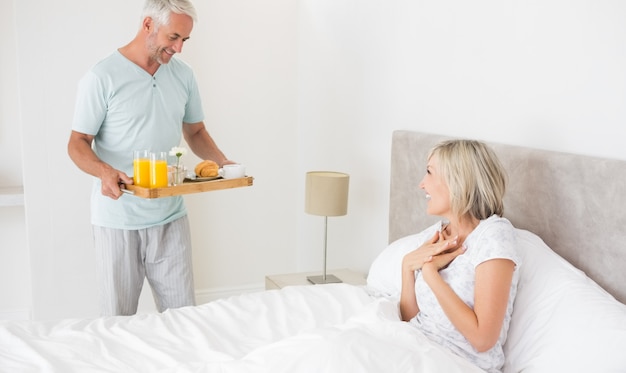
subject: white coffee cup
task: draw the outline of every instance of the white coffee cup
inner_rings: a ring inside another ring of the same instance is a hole
[[[223,165],[223,166],[219,171],[220,177],[221,175],[224,179],[228,179],[241,178],[245,177],[245,166],[240,164],[226,164],[228,165]]]

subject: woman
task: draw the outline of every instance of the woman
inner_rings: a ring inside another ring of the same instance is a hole
[[[515,248],[514,228],[502,215],[506,178],[505,173],[495,154],[481,142],[467,140],[454,140],[439,144],[429,154],[426,174],[420,184],[428,199],[427,213],[445,218],[445,222],[439,223],[435,234],[417,249],[404,256],[402,263],[402,284],[400,304],[401,316],[424,332],[427,336],[490,372],[499,372],[504,362],[503,349],[517,286],[519,261]]]

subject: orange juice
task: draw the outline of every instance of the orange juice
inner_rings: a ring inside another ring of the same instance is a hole
[[[133,164],[134,172],[134,177],[133,175],[134,185],[144,187],[150,187],[150,159],[146,158],[138,158],[134,160]]]
[[[150,188],[159,188],[168,186],[167,158],[167,152],[157,152],[155,153],[151,153],[150,158]]]
[[[167,161],[163,160],[158,160],[151,163],[150,172],[150,187],[153,188],[167,187],[168,185],[167,165]]]

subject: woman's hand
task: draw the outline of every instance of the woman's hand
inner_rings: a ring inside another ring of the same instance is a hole
[[[415,293],[415,271],[422,269],[425,265],[430,266],[445,266],[464,251],[459,249],[457,236],[446,240],[440,232],[436,232],[431,239],[427,241],[417,249],[405,255],[402,262],[402,284],[400,302],[400,311],[402,320],[408,321],[414,317],[419,312],[419,308]]]
[[[466,252],[466,247],[463,245],[446,251],[432,257],[430,261],[426,262],[423,266],[432,266],[438,271],[444,269],[458,256]]]
[[[449,264],[456,257],[464,252],[458,244],[457,236],[446,240],[442,236],[438,230],[429,241],[427,241],[417,249],[405,255],[403,259],[402,266],[403,272],[413,272],[421,269],[426,263],[432,263],[436,266],[438,270],[443,268]]]

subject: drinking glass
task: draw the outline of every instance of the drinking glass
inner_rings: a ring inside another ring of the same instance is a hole
[[[167,152],[150,152],[150,188],[159,188],[168,186],[167,154]]]
[[[145,187],[150,187],[150,159],[148,150],[135,150],[133,153],[133,179],[134,185]]]

